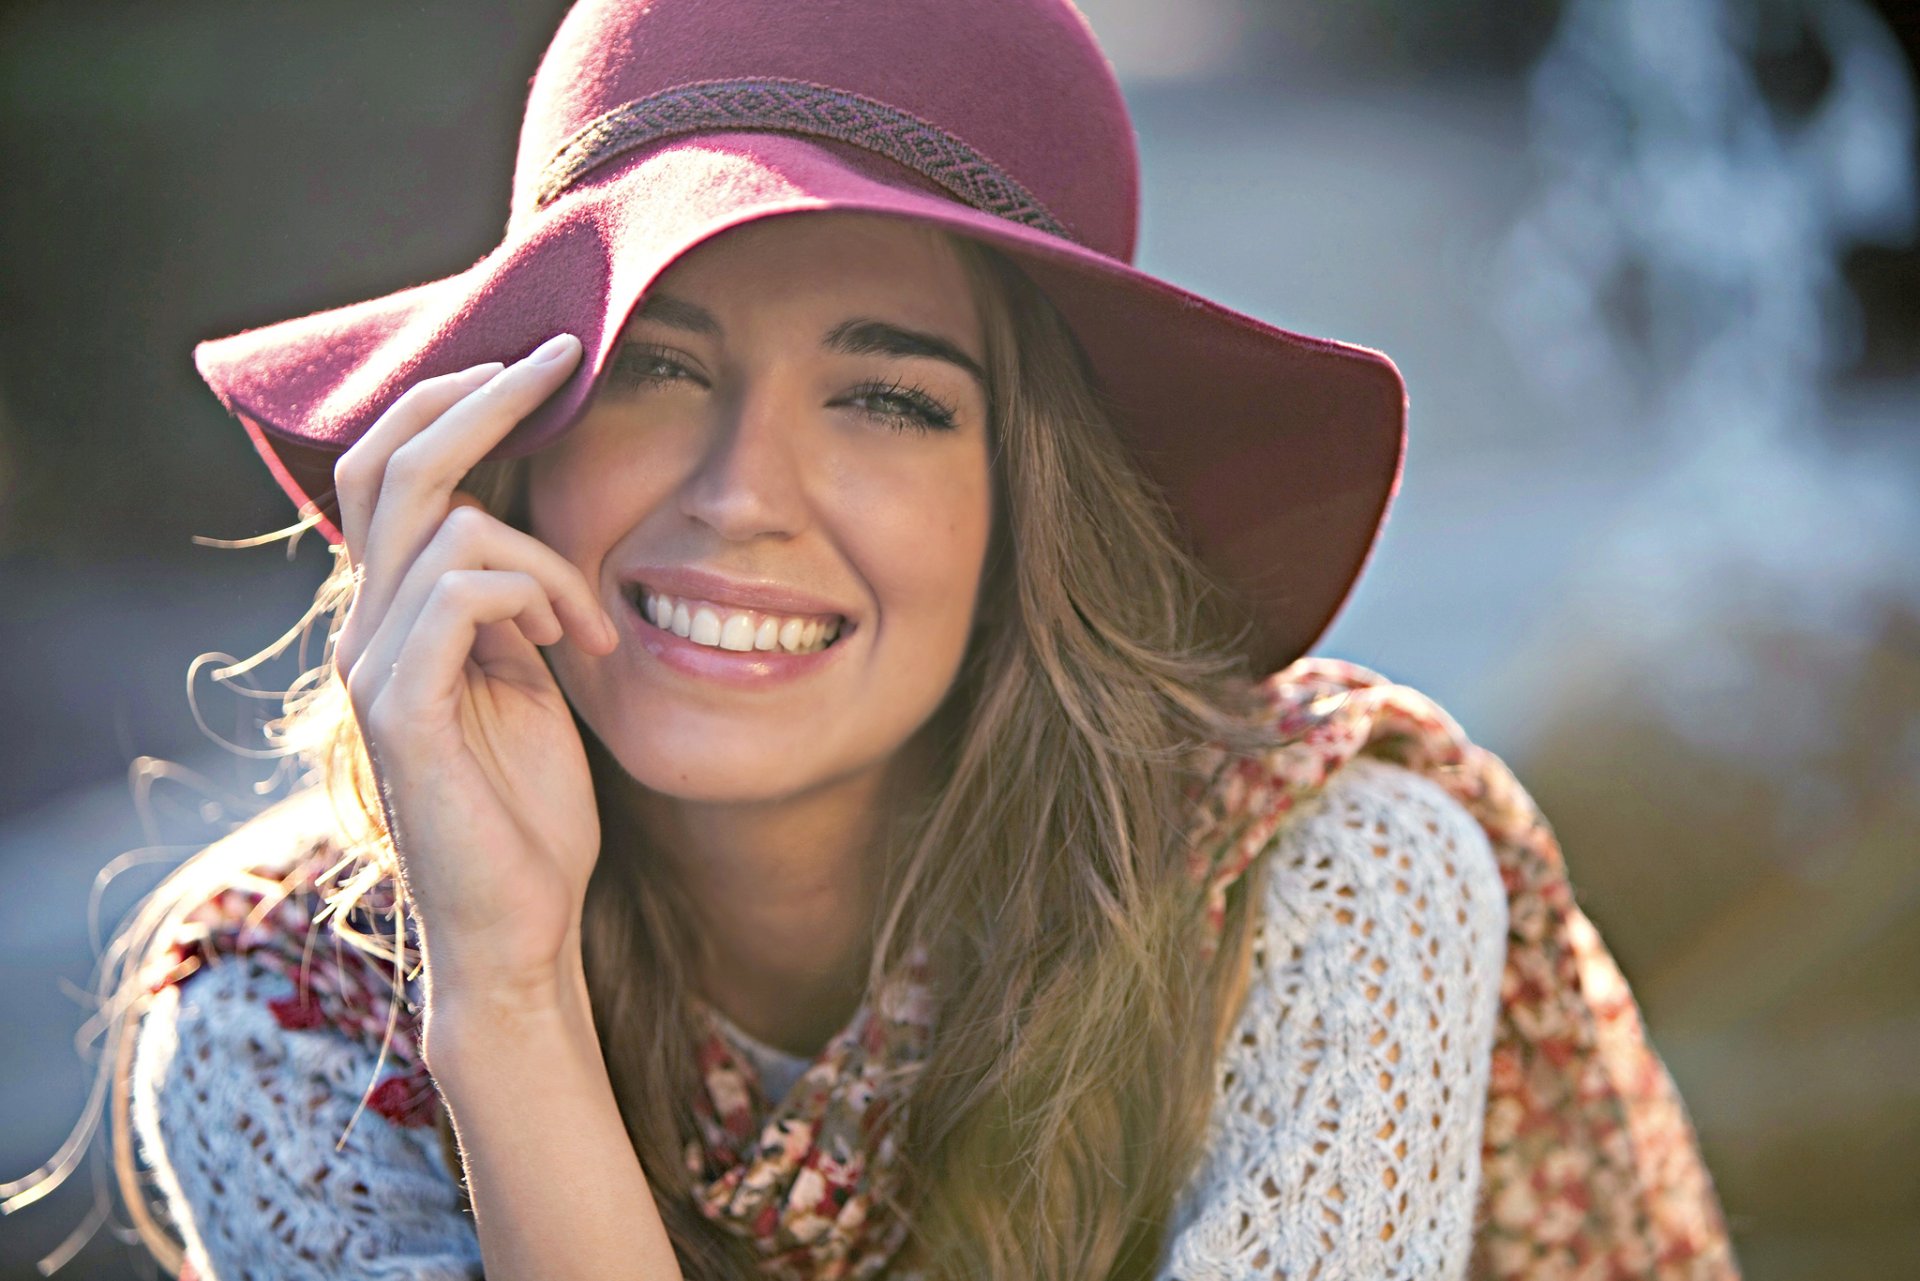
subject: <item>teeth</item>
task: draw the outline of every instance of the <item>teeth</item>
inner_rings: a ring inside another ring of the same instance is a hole
[[[745,651],[753,648],[754,625],[747,615],[735,613],[729,616],[720,634],[719,640],[722,647],[733,651]]]
[[[784,618],[748,611],[726,610],[706,603],[695,603],[690,610],[688,602],[660,593],[644,592],[640,608],[649,621],[695,643],[739,652],[780,650],[792,653],[811,653],[823,648],[837,637],[842,623],[839,619]]]

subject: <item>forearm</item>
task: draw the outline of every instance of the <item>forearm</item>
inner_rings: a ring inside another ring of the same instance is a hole
[[[625,1131],[593,1027],[583,975],[577,970],[559,982],[555,1001],[460,999],[429,1006],[424,1051],[458,1137],[488,1281],[680,1280],[681,1274],[643,1172]]]

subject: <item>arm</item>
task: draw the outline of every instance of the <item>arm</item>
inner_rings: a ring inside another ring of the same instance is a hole
[[[481,1276],[481,1253],[433,1128],[399,1126],[359,1101],[375,1074],[375,1052],[329,1027],[289,1032],[269,1012],[268,1001],[292,994],[292,984],[256,960],[231,955],[158,992],[134,1031],[130,1122],[193,1274],[203,1281],[224,1281],[251,1276],[287,1281],[390,1279],[394,1281],[464,1281]]]
[[[578,337],[559,335],[507,369],[495,363],[414,383],[333,464],[343,546],[358,578],[353,600],[329,651],[378,781],[385,830],[426,961],[425,1037],[463,1156],[488,1273],[496,1281],[616,1277],[678,1281],[677,1263],[617,1109],[593,1031],[581,974],[579,920],[601,852],[600,807],[580,727],[541,647],[563,646],[603,659],[620,645],[620,632],[580,568],[532,535],[498,518],[458,486],[479,461],[557,389],[582,356]]]
[[[1161,1274],[1164,1281],[1288,1276],[1455,1277],[1464,1275],[1472,1242],[1481,1143],[1507,926],[1505,890],[1487,836],[1467,811],[1434,783],[1400,766],[1362,757],[1340,770],[1322,796],[1283,824],[1276,839],[1248,994],[1221,1063],[1208,1147],[1172,1218]]]
[[[490,1281],[633,1278],[637,1281],[679,1281],[678,1263],[616,1103],[592,1022],[583,969],[576,964],[570,975],[536,998],[442,997],[429,1000],[423,1050],[458,1136],[480,1242]]]

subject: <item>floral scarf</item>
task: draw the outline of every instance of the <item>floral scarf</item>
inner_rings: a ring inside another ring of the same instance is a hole
[[[1209,956],[1222,930],[1228,891],[1275,838],[1287,815],[1313,798],[1342,766],[1360,754],[1391,760],[1432,778],[1459,801],[1487,831],[1509,895],[1510,930],[1492,1064],[1471,1275],[1477,1279],[1550,1275],[1737,1278],[1719,1207],[1677,1091],[1647,1040],[1632,994],[1596,932],[1575,904],[1557,841],[1527,794],[1499,758],[1469,742],[1457,724],[1427,697],[1351,663],[1308,657],[1266,678],[1258,689],[1287,742],[1256,758],[1208,752],[1193,790],[1188,863]],[[933,1017],[924,952],[918,951],[826,1046],[781,1100],[767,1099],[750,1060],[735,1048],[708,1006],[692,1001],[706,1028],[697,1053],[703,1085],[691,1102],[700,1134],[685,1147],[688,1194],[706,1217],[754,1245],[764,1274],[780,1281],[879,1277],[910,1235],[909,1197],[898,1176],[896,1126],[930,1042]],[[162,983],[179,980],[211,952],[253,953],[295,981],[295,994],[271,1004],[276,1018],[290,1030],[329,1024],[379,1046],[393,1032],[365,1103],[395,1125],[433,1125],[439,1100],[418,1054],[418,1010],[388,1000],[387,973],[352,947],[309,948],[321,900],[311,878],[335,860],[321,847],[277,885],[236,887],[193,913]]]

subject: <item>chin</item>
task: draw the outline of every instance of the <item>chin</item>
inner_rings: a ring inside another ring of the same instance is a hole
[[[635,785],[657,794],[695,803],[747,804],[791,798],[828,785],[881,763],[884,757],[845,759],[814,732],[774,738],[744,730],[734,733],[660,731],[659,726],[629,726],[602,741],[604,752]]]

